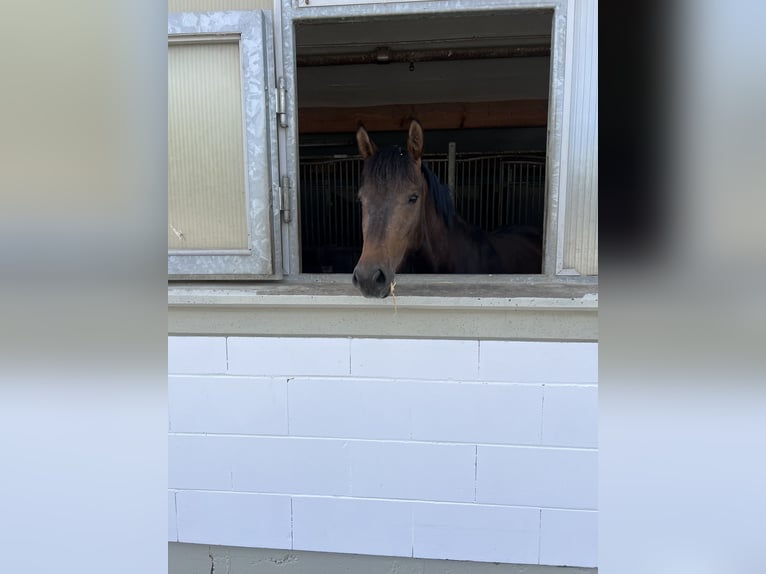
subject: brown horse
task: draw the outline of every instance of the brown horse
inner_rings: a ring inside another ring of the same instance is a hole
[[[485,274],[496,273],[541,273],[541,235],[533,229],[507,230],[490,234],[468,224],[456,214],[449,189],[421,161],[423,146],[423,129],[414,119],[409,128],[406,151],[395,146],[378,150],[363,127],[358,128],[356,136],[360,153],[365,160],[359,193],[362,209],[363,252],[353,273],[353,282],[365,297],[385,297],[390,293],[396,272]]]

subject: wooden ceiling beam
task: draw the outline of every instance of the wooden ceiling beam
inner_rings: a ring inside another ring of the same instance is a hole
[[[354,132],[360,122],[370,131],[396,131],[406,129],[413,118],[418,119],[426,129],[497,128],[528,127],[542,127],[547,125],[547,100],[543,99],[529,100],[497,101],[491,102],[404,104],[364,107],[323,107],[299,108],[299,130],[301,134],[318,133],[333,133]]]

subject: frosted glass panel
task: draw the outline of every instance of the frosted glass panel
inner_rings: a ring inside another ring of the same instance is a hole
[[[257,10],[262,9],[269,10],[273,9],[273,0],[168,0],[168,12],[192,12],[213,11],[236,10]]]
[[[598,34],[598,21],[597,2],[575,2],[574,25],[572,92],[570,113],[571,129],[569,140],[568,172],[563,259],[563,269],[573,269],[582,275],[598,275]]]
[[[248,249],[247,205],[245,187],[244,149],[239,47],[238,42],[218,43],[205,42],[196,44],[177,44],[168,46],[168,249]]]

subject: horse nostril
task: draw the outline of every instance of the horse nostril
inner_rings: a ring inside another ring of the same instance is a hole
[[[355,269],[352,275],[352,283],[353,285],[358,287],[359,283],[356,269]]]
[[[386,284],[387,282],[386,276],[382,269],[377,269],[373,275],[373,281],[378,284],[381,285]]]

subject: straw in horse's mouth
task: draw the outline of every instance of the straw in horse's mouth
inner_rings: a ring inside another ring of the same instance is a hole
[[[396,302],[395,289],[396,283],[397,282],[393,281],[390,284],[390,295],[391,295],[394,307],[395,313],[397,312],[397,306]]]

